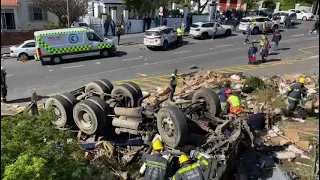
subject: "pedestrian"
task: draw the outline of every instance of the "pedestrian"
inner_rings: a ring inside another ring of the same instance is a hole
[[[178,27],[177,31],[177,35],[178,45],[182,45],[183,43],[183,32],[181,27],[182,26]]]
[[[269,25],[268,21],[264,21],[263,26],[263,32],[266,34],[269,29]]]
[[[127,30],[127,34],[131,34],[131,25],[132,25],[130,20],[128,19],[126,23]]]
[[[123,22],[121,21],[117,23],[116,32],[117,37],[118,41],[118,45],[120,45],[120,38],[123,28]]]
[[[145,32],[147,22],[147,18],[148,17],[144,16],[143,21],[143,32]]]
[[[111,26],[112,30],[111,28],[113,36],[117,35],[116,34],[116,24],[113,19],[112,21],[111,19]]]
[[[232,83],[228,80],[223,83],[223,88],[220,89],[217,94],[218,94],[220,102],[221,108],[224,112],[225,110],[227,97],[226,92],[227,89],[230,89],[230,84]]]
[[[305,101],[307,100],[307,93],[308,89],[304,86],[306,84],[306,80],[304,77],[300,77],[298,81],[299,82],[292,85],[288,88],[286,93],[285,96],[287,100],[287,109],[290,113],[291,114],[296,110],[297,106],[300,102],[301,101],[301,97],[303,98],[302,100]],[[305,118],[307,117],[302,117]]]
[[[226,92],[227,97],[228,97],[226,101],[226,106],[225,110],[226,114],[238,114],[243,111],[244,108],[242,107],[241,102],[238,96],[232,95],[232,91],[231,89],[227,89]]]
[[[175,90],[178,83],[178,76],[177,78],[178,69],[175,69],[173,73],[171,74],[170,85],[170,93],[169,97],[170,101],[174,102],[173,95],[174,97]]]
[[[108,36],[108,32],[110,24],[110,19],[107,18],[104,23],[104,26],[105,32],[104,36]]]
[[[251,33],[251,28],[250,30],[251,23],[249,23],[249,26],[248,24],[245,32],[244,32],[246,36],[245,35],[245,40],[244,44],[247,44],[249,41],[249,37]]]
[[[258,52],[256,45],[255,47],[254,43],[251,43],[250,47],[248,49],[248,57],[249,61],[248,64],[254,64],[252,63],[256,62],[256,56],[257,50]]]
[[[147,16],[146,20],[147,26],[147,30],[149,30],[151,26],[152,18],[151,20],[150,16]]]
[[[163,26],[167,26],[167,18],[163,18]]]
[[[250,116],[248,121],[247,123],[250,128],[250,130],[253,134],[255,138],[254,142],[255,142],[256,145],[261,146],[263,142],[263,140],[261,137],[264,135],[265,131],[264,132],[265,128],[266,122],[265,124],[266,119],[263,114],[260,113],[260,107],[256,105],[256,106],[253,107],[253,112],[254,114]]]
[[[308,33],[311,34],[315,31],[318,33],[319,33],[319,18],[317,18],[316,22],[314,24],[313,29]]]
[[[5,67],[1,67],[1,102],[6,103],[7,103],[7,91],[6,76],[7,74],[4,68]]]
[[[155,25],[155,27],[158,27],[159,25],[159,19],[157,15],[154,19]]]
[[[267,58],[269,54],[269,50],[271,47],[268,40],[266,40],[263,45],[261,49],[262,62],[265,63],[266,62],[266,58]]]
[[[212,39],[215,39],[217,31],[217,22],[214,22],[213,31]]]
[[[158,139],[153,142],[153,153],[151,154],[147,154],[143,155],[142,159],[146,165],[145,178],[145,180],[165,180],[169,179],[169,171],[170,167],[168,161],[163,157],[162,156],[162,152],[164,148],[162,142]]]
[[[272,38],[272,40],[274,43],[274,49],[273,47],[274,51],[278,51],[279,49],[279,43],[282,37],[279,31],[280,30],[276,30]]]
[[[239,25],[239,21],[238,18],[235,18],[233,22],[233,32],[236,32],[237,26]]]
[[[191,151],[190,155],[192,159],[193,158],[197,158],[198,161],[192,164],[188,156],[184,154],[180,155],[179,159],[179,163],[181,167],[175,174],[172,178],[172,180],[205,180],[204,174],[203,174],[207,169],[209,166],[209,160],[202,155],[201,155],[199,151]]]

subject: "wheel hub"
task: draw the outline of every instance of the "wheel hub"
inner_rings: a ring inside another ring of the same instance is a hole
[[[170,137],[174,136],[174,126],[173,121],[169,118],[167,117],[163,119],[162,123],[162,127],[166,136]]]
[[[92,124],[92,120],[90,115],[88,113],[84,112],[83,112],[81,120],[81,122],[85,128],[89,128]]]
[[[61,112],[59,108],[55,107],[54,108],[54,113],[57,117],[56,121],[59,121],[61,118]]]
[[[56,57],[53,59],[55,63],[59,63],[60,62],[60,58],[58,57]]]

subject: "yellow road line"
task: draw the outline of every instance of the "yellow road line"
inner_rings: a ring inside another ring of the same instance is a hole
[[[313,46],[305,48],[299,48],[304,50],[305,49],[309,49],[319,47],[318,44],[317,46]]]
[[[154,78],[162,81],[169,82],[171,80],[169,78],[167,79],[159,77]]]
[[[130,81],[135,83],[136,83],[136,84],[149,87],[156,88],[159,86],[150,85],[152,84],[143,83],[137,80],[133,80],[135,81]]]
[[[232,68],[232,67],[229,68],[223,68],[219,69],[222,70],[222,69],[226,71],[233,72],[244,72],[240,70],[240,71]]]
[[[158,81],[154,81],[147,79],[142,79],[141,82],[150,82],[154,84],[159,84],[164,86],[168,86],[170,84],[168,83],[163,83]]]

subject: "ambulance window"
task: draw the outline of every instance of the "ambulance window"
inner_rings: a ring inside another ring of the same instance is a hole
[[[86,34],[89,41],[94,41],[103,42],[103,40],[94,33],[92,32],[87,32]]]

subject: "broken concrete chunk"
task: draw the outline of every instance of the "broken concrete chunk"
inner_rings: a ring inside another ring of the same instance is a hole
[[[285,151],[281,152],[276,152],[276,158],[281,160],[288,159],[292,159],[296,158],[296,157],[295,153],[288,151]]]

